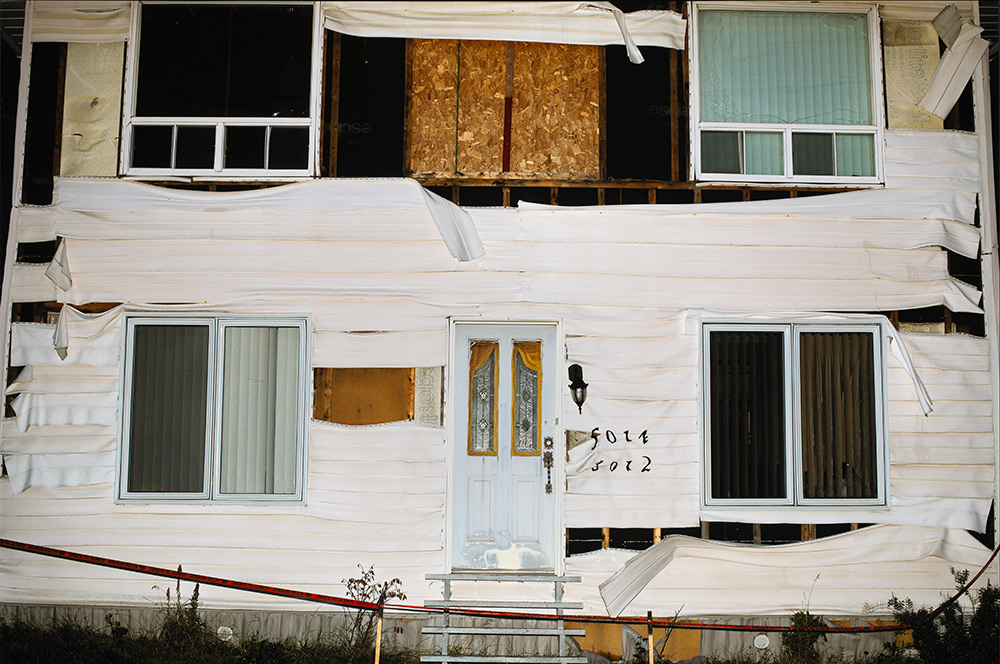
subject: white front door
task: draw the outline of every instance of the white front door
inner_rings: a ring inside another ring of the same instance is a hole
[[[555,463],[556,407],[559,383],[556,378],[556,326],[549,324],[501,324],[455,323],[452,400],[454,398],[451,438],[453,445],[451,561],[453,569],[550,570],[555,569],[556,517]]]

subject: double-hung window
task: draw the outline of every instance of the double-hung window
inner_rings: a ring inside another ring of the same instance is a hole
[[[774,9],[744,4],[698,4],[694,8],[692,123],[695,177],[700,180],[802,183],[878,183],[881,178],[880,74],[875,9],[850,8],[840,11],[786,8]]]
[[[766,324],[715,323],[702,325],[705,499],[707,505],[746,505],[877,506],[886,504],[886,461],[885,404],[881,330],[877,324],[824,324],[812,323]]]
[[[123,165],[128,175],[241,176],[308,176],[314,171],[316,125],[318,21],[313,13],[313,4],[208,3],[186,4],[143,2],[137,14],[129,78],[129,111],[124,134]]]
[[[304,496],[304,481],[309,319],[240,317],[127,315],[125,327],[123,398],[118,498],[125,500],[301,501]]]

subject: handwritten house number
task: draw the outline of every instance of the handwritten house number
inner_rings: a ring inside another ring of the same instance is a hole
[[[649,456],[642,455],[637,459],[626,459],[623,466],[616,460],[611,462],[603,468],[610,472],[615,472],[621,468],[626,472],[632,472],[636,470],[641,473],[646,472],[651,472],[650,468],[652,461]],[[640,442],[644,445],[648,444],[648,430],[644,430],[633,438],[629,430],[624,430],[623,437],[625,443]],[[617,443],[619,439],[617,434],[611,430],[604,430],[605,441],[613,445]],[[591,450],[596,450],[600,436],[600,428],[596,427],[590,432],[593,443]],[[590,470],[594,472],[600,471],[605,463],[605,459],[598,459]]]

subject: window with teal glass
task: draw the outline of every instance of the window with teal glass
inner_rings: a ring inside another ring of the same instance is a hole
[[[877,77],[872,75],[876,50],[873,40],[874,10],[808,11],[753,9],[738,5],[721,6],[704,3],[696,6],[693,62],[696,88],[692,96],[695,119],[695,162],[697,179],[828,182],[878,180],[879,109],[873,101],[880,98]]]

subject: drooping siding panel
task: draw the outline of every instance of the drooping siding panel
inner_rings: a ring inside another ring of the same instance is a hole
[[[568,527],[690,527],[702,518],[762,522],[877,522],[982,529],[993,488],[987,341],[950,335],[931,339],[905,335],[936,409],[923,416],[909,375],[889,359],[890,510],[704,511],[701,507],[699,321],[706,310],[756,312],[799,310],[868,311],[947,304],[958,311],[976,311],[980,294],[948,277],[942,246],[973,257],[979,245],[974,193],[875,190],[787,201],[688,206],[468,210],[487,253],[476,261],[457,261],[428,210],[392,198],[407,182],[356,183],[367,194],[355,196],[348,184],[305,183],[275,188],[238,211],[204,193],[149,204],[135,183],[59,183],[54,209],[21,209],[20,242],[65,238],[73,287],[63,292],[36,266],[14,266],[13,300],[123,301],[136,310],[311,314],[312,367],[439,367],[448,364],[448,318],[561,320],[568,363],[580,363],[591,389],[581,414],[561,389],[560,427],[599,435],[569,451],[565,472],[564,524]],[[54,326],[16,324],[12,335],[11,364],[32,368],[16,392],[53,400],[46,408],[73,407],[74,400],[96,393],[107,404],[105,420],[62,426],[38,423],[24,431],[5,421],[2,448],[12,479],[0,483],[0,526],[8,537],[152,564],[333,594],[360,564],[374,564],[380,575],[399,576],[415,602],[440,594],[422,575],[444,569],[446,429],[409,423],[354,428],[314,422],[309,428],[306,506],[113,504],[121,310],[89,317],[66,310],[69,344],[65,361],[52,349]],[[94,578],[105,579],[101,594],[127,604],[151,595],[148,581],[49,561],[3,558],[0,569],[11,600],[92,602]],[[217,606],[248,605],[248,596],[207,589],[202,594]],[[284,606],[280,600],[253,598],[261,606]],[[902,579],[900,589],[920,584]]]

